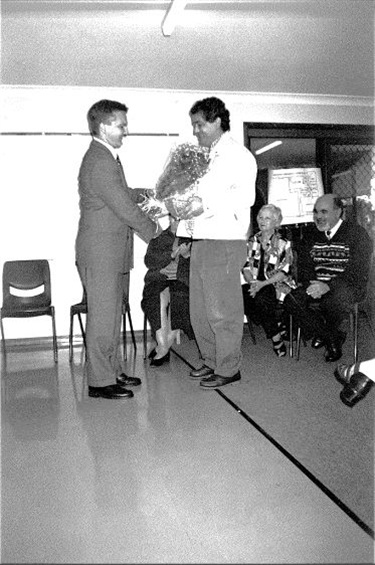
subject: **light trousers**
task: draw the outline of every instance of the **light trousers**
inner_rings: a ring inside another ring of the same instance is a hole
[[[191,322],[204,364],[211,368],[220,376],[231,377],[239,371],[242,360],[242,354],[241,350],[244,324],[244,309],[240,271],[246,261],[246,241],[236,240],[193,240],[191,251],[190,268],[190,314]]]

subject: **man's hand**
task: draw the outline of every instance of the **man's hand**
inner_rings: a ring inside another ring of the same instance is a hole
[[[321,281],[310,281],[310,284],[306,290],[306,293],[310,296],[315,299],[319,299],[323,295],[329,292],[330,288],[327,284]]]
[[[159,222],[155,222],[156,224],[156,231],[153,237],[153,239],[157,238],[164,230],[163,229]]]
[[[185,220],[198,216],[203,213],[203,204],[201,198],[198,196],[194,196],[187,204],[183,211],[182,215],[181,213],[181,218]]]
[[[171,253],[172,260],[173,259],[175,259],[179,255],[186,259],[186,258],[190,257],[190,255],[191,243],[181,243],[175,251]]]

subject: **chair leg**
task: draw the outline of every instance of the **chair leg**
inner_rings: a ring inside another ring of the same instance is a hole
[[[57,363],[58,361],[58,352],[57,339],[56,332],[55,315],[55,311],[54,306],[51,306],[52,327],[53,333],[53,344],[54,362]]]
[[[301,337],[301,328],[302,327],[298,326],[297,331],[296,349],[296,360],[298,361],[300,357],[300,353]]]
[[[293,349],[293,318],[291,314],[289,316],[289,355],[292,359],[294,354]]]
[[[146,315],[144,315],[143,334],[143,355],[144,361],[147,357],[147,319]]]
[[[123,306],[122,321],[122,326],[123,334],[122,332],[123,342],[123,356],[124,360],[127,360],[127,336],[126,331],[127,333],[126,324],[126,311],[125,306]]]
[[[71,362],[73,358],[73,338],[74,318],[74,314],[71,314],[70,321],[69,342],[69,361]],[[85,331],[82,320],[81,315],[78,311],[77,313],[78,319],[82,336],[83,344],[85,351],[85,357],[87,360],[87,351],[86,340]]]
[[[2,340],[2,346],[4,358],[6,357],[5,337],[4,332],[3,324],[3,320],[1,316],[0,319],[1,332]]]
[[[123,340],[124,360],[128,359],[127,358],[127,345],[126,324],[126,314],[127,314],[129,322],[130,330],[133,344],[135,351],[137,350],[137,346],[136,339],[132,322],[131,314],[129,305],[128,304],[123,312]]]
[[[354,363],[358,363],[358,303],[355,303],[353,311],[353,332],[354,350],[353,355],[354,359]]]
[[[301,326],[297,325],[296,338],[296,344],[295,357],[297,361],[299,361],[300,355],[301,340],[303,340],[304,345],[306,346],[306,342],[305,341],[302,337],[301,330]],[[293,336],[293,318],[292,314],[290,314],[289,323],[289,336],[290,342],[289,347],[290,357],[294,357]]]
[[[86,340],[85,331],[82,320],[81,315],[79,312],[77,315],[78,317],[80,328],[82,336],[84,346],[86,349]]]
[[[133,327],[131,315],[130,308],[128,305],[127,312],[129,323],[131,334],[133,344],[135,351],[137,348],[137,346],[136,339]]]
[[[83,344],[85,351],[85,359],[87,359],[87,347],[85,331],[80,313],[79,312],[77,313],[78,317],[79,323],[82,336]]]
[[[251,338],[253,342],[253,344],[256,344],[256,338],[252,321],[249,316],[246,315],[246,318],[249,331]]]
[[[70,321],[69,340],[69,362],[72,362],[73,354],[73,330],[74,320],[74,316],[71,312],[70,317]]]

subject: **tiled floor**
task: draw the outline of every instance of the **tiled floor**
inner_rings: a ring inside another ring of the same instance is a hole
[[[373,518],[373,437],[374,391],[351,410],[339,401],[340,386],[333,376],[333,366],[322,361],[322,352],[305,347],[299,362],[290,358],[277,359],[258,327],[256,346],[245,334],[242,381],[215,391],[205,391],[187,376],[191,366],[200,365],[195,344],[183,339],[166,366],[151,369],[139,344],[136,357],[129,343],[127,372],[142,377],[142,386],[134,389],[133,400],[88,399],[80,349],[76,348],[73,364],[69,364],[67,349],[60,350],[58,365],[53,364],[52,351],[10,351],[2,375],[2,563],[374,563]]]

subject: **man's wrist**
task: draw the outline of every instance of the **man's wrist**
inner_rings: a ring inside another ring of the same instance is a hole
[[[162,233],[163,229],[159,223],[158,221],[156,224],[156,229],[155,233],[153,237],[153,239],[157,237]]]

